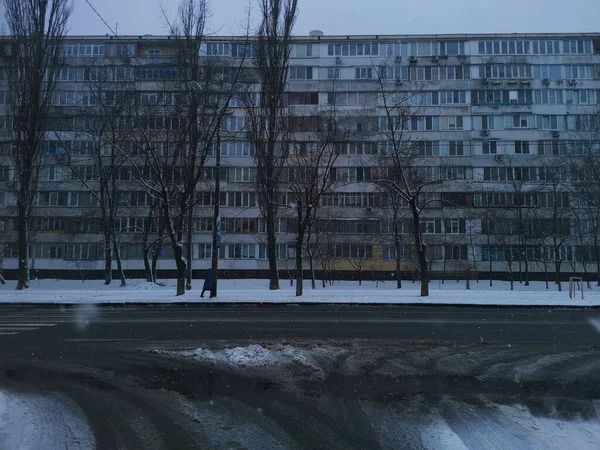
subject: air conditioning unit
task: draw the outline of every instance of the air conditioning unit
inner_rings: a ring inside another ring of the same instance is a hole
[[[336,65],[341,65],[342,63],[342,59],[338,56],[335,61],[336,63]]]
[[[403,84],[402,80],[400,79],[396,79],[395,82],[396,86],[402,86]]]
[[[481,129],[480,135],[486,137],[484,136],[488,136],[490,135],[490,131],[486,129],[482,130]]]
[[[553,131],[552,134],[553,138],[559,138],[560,136],[560,132],[558,131]]]
[[[409,62],[411,63],[415,63],[417,62],[417,58],[414,56],[410,56],[409,58]]]
[[[571,79],[569,83],[572,86],[578,85],[576,84],[578,83],[576,79]]]
[[[518,81],[516,80],[509,80],[508,79],[507,84],[513,85],[518,84]]]
[[[562,85],[564,81],[565,80],[559,79],[557,81],[556,79],[556,83],[559,85]]]
[[[372,215],[373,213],[373,209],[370,207],[369,207],[365,209],[365,213],[368,215]]]
[[[398,63],[400,63],[402,60],[402,56],[396,56],[395,58],[395,62]]]
[[[489,82],[490,81],[486,78],[482,78],[481,81],[482,84],[488,84]]]
[[[503,161],[503,155],[495,155],[494,158],[495,162],[500,163],[504,162]]]
[[[521,80],[521,84],[524,85],[529,85],[531,84],[530,80]]]
[[[546,85],[550,84],[550,79],[546,78],[542,80],[542,82],[545,86]]]
[[[494,85],[499,85],[503,83],[499,80],[493,80],[492,83]]]
[[[441,59],[437,56],[432,56],[431,61],[434,62],[439,62],[440,60]]]

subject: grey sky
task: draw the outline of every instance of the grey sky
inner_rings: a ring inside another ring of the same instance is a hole
[[[600,31],[600,0],[594,0],[424,0],[420,1],[396,0],[299,0],[299,16],[295,31],[296,35],[308,34],[312,29],[320,29],[327,34],[408,34],[453,33],[536,32],[567,32]],[[160,12],[160,0],[88,0],[113,29],[118,21],[118,34],[167,34]],[[218,34],[239,34],[245,19],[245,11],[249,0],[212,0],[211,8],[214,13],[209,26]],[[70,27],[70,35],[105,34],[110,32],[92,10],[85,0],[75,0],[75,8]],[[171,14],[175,13],[178,0],[162,0]]]

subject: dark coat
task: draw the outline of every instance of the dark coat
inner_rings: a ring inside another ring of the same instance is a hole
[[[212,269],[210,268],[206,271],[204,284],[203,286],[203,290],[207,291],[211,289],[210,288],[212,281]]]

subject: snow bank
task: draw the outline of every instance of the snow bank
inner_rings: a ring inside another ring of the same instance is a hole
[[[347,349],[328,346],[324,347],[301,348],[290,345],[275,345],[268,348],[255,344],[247,346],[214,350],[200,348],[189,351],[166,352],[174,355],[188,357],[200,361],[236,367],[251,368],[270,366],[280,366],[301,365],[319,371],[323,369],[323,365],[330,363],[339,355],[347,352]]]
[[[358,282],[342,281],[312,290],[308,281],[305,285],[304,296],[295,297],[295,288],[286,280],[281,280],[279,291],[269,291],[268,280],[254,279],[220,280],[218,298],[211,299],[199,297],[202,280],[194,280],[194,289],[181,296],[175,296],[175,280],[165,280],[161,286],[141,280],[129,280],[126,287],[120,288],[118,281],[106,287],[102,280],[78,281],[77,280],[33,280],[30,288],[23,291],[15,291],[16,282],[12,281],[0,286],[0,303],[97,303],[162,303],[185,302],[215,302],[219,303],[242,302],[273,303],[360,303],[480,305],[549,306],[600,306],[600,288],[592,284],[591,290],[585,289],[583,300],[578,292],[577,298],[569,299],[567,282],[563,284],[563,291],[559,293],[553,284],[547,290],[544,282],[532,282],[529,287],[517,282],[511,292],[509,282],[496,281],[490,288],[489,281],[471,282],[471,289],[467,290],[464,281],[442,283],[438,281],[430,282],[430,297],[420,297],[420,283],[404,282],[402,290],[395,289],[395,282],[364,282],[359,287]]]

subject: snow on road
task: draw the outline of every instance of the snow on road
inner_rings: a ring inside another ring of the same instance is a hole
[[[577,298],[569,299],[567,282],[563,284],[563,291],[559,293],[552,283],[547,290],[543,282],[532,282],[529,287],[515,282],[515,289],[511,292],[508,282],[496,281],[491,288],[488,281],[471,282],[471,289],[467,290],[464,283],[431,281],[429,298],[419,297],[420,283],[404,282],[402,290],[396,290],[394,282],[377,283],[368,281],[359,286],[357,282],[343,281],[312,290],[307,282],[305,286],[305,295],[296,298],[294,288],[285,280],[281,280],[281,291],[269,291],[267,280],[251,279],[219,280],[219,296],[214,299],[200,299],[199,292],[202,280],[195,281],[195,288],[182,296],[175,296],[175,280],[166,280],[163,287],[143,280],[129,280],[126,287],[120,288],[117,282],[105,287],[102,280],[92,280],[86,281],[45,279],[33,280],[29,289],[15,292],[15,281],[10,281],[0,287],[0,303],[91,303],[95,304],[112,303],[129,303],[217,302],[221,303],[236,302],[285,303],[345,303],[438,304],[544,306],[600,306],[600,288],[593,285],[591,290],[585,290],[583,300],[578,292]]]
[[[42,396],[30,394],[9,392],[0,390],[0,449],[23,450],[54,449],[76,450],[81,449],[89,450],[95,448],[94,438],[85,417],[81,414],[77,407],[62,399],[52,396]]]

